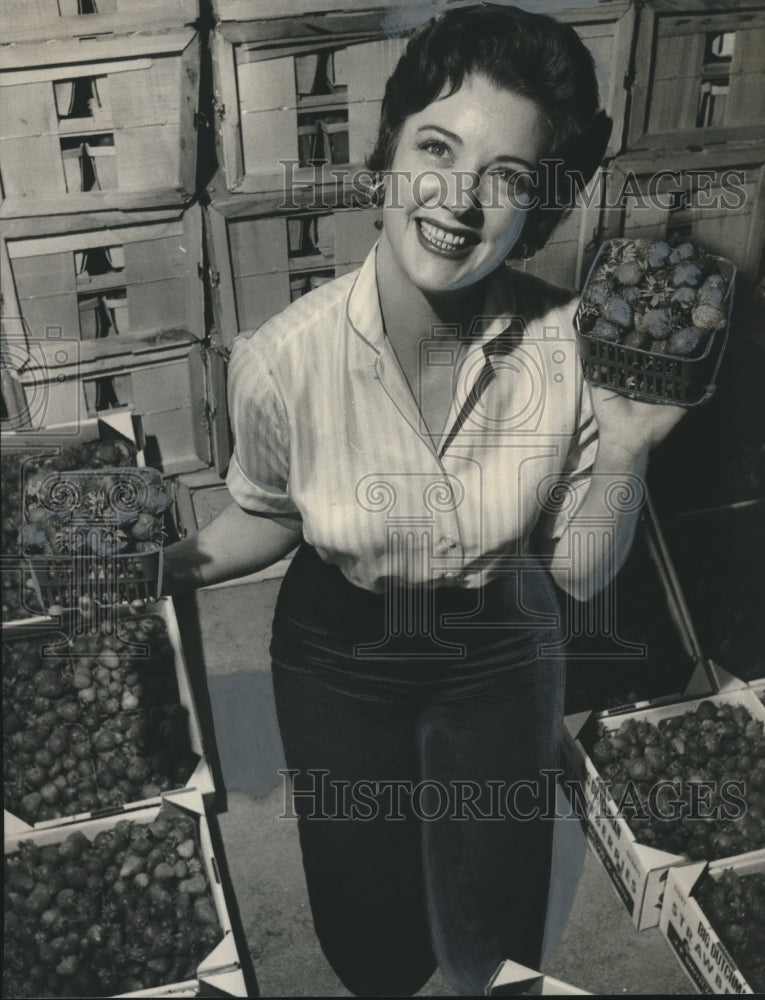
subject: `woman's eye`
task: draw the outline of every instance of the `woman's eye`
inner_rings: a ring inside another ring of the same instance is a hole
[[[450,152],[448,145],[441,140],[431,139],[432,140],[427,140],[419,144],[419,148],[433,155],[438,158],[445,158]]]
[[[488,176],[493,189],[517,197],[530,194],[533,187],[532,181],[526,172],[513,169],[492,171]]]

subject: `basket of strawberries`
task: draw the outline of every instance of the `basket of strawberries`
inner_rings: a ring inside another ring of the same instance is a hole
[[[161,590],[164,515],[170,503],[160,472],[143,467],[38,472],[27,479],[24,485],[24,512],[23,545],[38,599],[49,614],[105,607],[157,598]]]
[[[645,401],[693,406],[711,398],[730,329],[736,268],[728,259],[708,253],[687,242],[673,248],[665,241],[612,239],[602,244],[589,272],[575,319],[585,377],[592,383],[602,385],[622,394]]]

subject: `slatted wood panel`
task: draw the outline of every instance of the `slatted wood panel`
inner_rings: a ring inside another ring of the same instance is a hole
[[[247,215],[241,203],[248,200],[242,196],[209,206],[206,212],[206,239],[214,271],[213,304],[216,326],[223,345],[229,345],[238,332],[256,329],[286,306],[303,288],[309,289],[311,275],[316,280],[340,275],[358,267],[378,238],[379,209],[340,209],[335,211],[269,216],[258,214]],[[309,224],[315,235],[317,252],[301,255],[295,253],[300,247],[301,225]]]
[[[78,0],[3,0],[0,10],[0,36],[6,41],[16,41],[36,38],[43,34],[50,38],[57,38],[67,34],[78,34],[111,31],[134,31],[178,26],[196,21],[199,15],[199,0],[162,0],[161,4],[153,0],[94,0],[96,13],[80,14]]]
[[[578,194],[575,205],[552,233],[545,246],[526,261],[514,261],[512,267],[533,274],[560,287],[578,291],[582,286],[591,262],[597,250],[600,222],[607,187],[605,171],[601,169],[597,171],[587,187]]]
[[[765,5],[754,2],[707,3],[703,0],[692,10],[677,11],[677,5],[663,0],[653,0],[641,10],[636,43],[635,77],[628,141],[629,148],[677,148],[691,144],[713,146],[723,141],[747,141],[765,137]],[[702,102],[705,90],[714,101],[713,109]]]
[[[129,207],[141,203],[141,197],[164,191],[167,201],[180,202],[184,193],[193,193],[196,167],[196,130],[194,118],[198,101],[199,39],[194,29],[160,32],[134,42],[137,54],[130,56],[130,38],[116,35],[94,41],[23,44],[0,49],[0,165],[4,197],[2,214],[19,216],[88,209],[90,199],[101,194],[100,187],[122,199],[113,202]],[[98,181],[90,191],[78,159],[89,141]],[[93,95],[88,107],[74,107],[75,87],[87,89]]]
[[[28,224],[36,234],[25,236],[21,224],[6,242],[9,264],[8,291],[16,300],[30,340],[40,344],[49,366],[56,368],[55,345],[50,342],[51,329],[69,341],[82,341],[82,357],[88,359],[134,351],[140,341],[169,343],[171,331],[181,331],[180,335],[199,340],[204,339],[203,292],[199,269],[202,257],[201,211],[197,205],[181,213],[166,213],[166,220],[124,226],[129,217],[121,216],[122,226],[87,228],[87,220],[72,222],[72,232],[41,234],[40,219]],[[117,331],[95,341],[95,321],[89,310],[105,305],[115,309],[112,298],[123,294]],[[95,269],[90,263],[93,251],[108,251]],[[112,266],[100,274],[107,262]]]
[[[219,23],[213,41],[218,148],[228,190],[246,193],[275,189],[284,183],[279,161],[301,161],[307,180],[312,172],[300,153],[301,111],[308,111],[318,96],[307,96],[311,55],[334,49],[334,87],[347,90],[331,99],[325,112],[347,114],[347,133],[337,143],[340,159],[330,155],[330,165],[347,162],[361,167],[372,148],[376,136],[384,86],[406,44],[407,36],[388,37],[400,19],[410,31],[418,22],[418,13],[410,8],[399,11],[352,4],[347,13],[336,10],[316,15],[301,10],[292,20],[272,19],[272,12],[248,11],[248,21]],[[628,67],[634,20],[634,7],[623,0],[611,0],[606,4],[556,9],[554,13],[575,28],[594,55],[604,103],[615,124],[609,152],[617,153],[621,145],[627,93],[623,82]],[[329,126],[338,133],[346,132],[343,121]],[[235,9],[218,4],[222,18]],[[422,10],[419,21],[434,12]]]
[[[699,178],[688,174],[689,164],[679,165],[676,178],[667,178],[659,185],[653,181],[654,174],[644,162],[625,160],[617,163],[609,185],[607,237],[621,235],[637,238],[662,239],[674,232],[711,252],[729,257],[745,277],[755,282],[760,272],[765,238],[765,164],[757,163],[709,166],[710,180],[704,182],[702,191],[698,190]],[[688,190],[687,207],[672,211],[669,207],[678,188]],[[698,169],[697,163],[691,160],[690,169]],[[661,165],[666,170],[667,164],[663,158]]]
[[[209,424],[205,402],[205,356],[200,345],[187,343],[178,346],[173,357],[167,357],[160,353],[137,355],[128,362],[107,364],[103,362],[86,364],[62,379],[40,370],[25,372],[18,382],[27,401],[32,428],[44,428],[55,424],[75,422],[110,411],[114,406],[125,405],[141,414],[146,443],[145,450],[147,463],[155,466],[166,474],[175,474],[205,468],[212,460]]]

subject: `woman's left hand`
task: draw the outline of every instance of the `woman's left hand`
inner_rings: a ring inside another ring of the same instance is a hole
[[[679,422],[687,412],[686,408],[674,404],[650,403],[630,398],[605,387],[590,384],[590,393],[601,439],[634,456],[643,454],[661,442]]]

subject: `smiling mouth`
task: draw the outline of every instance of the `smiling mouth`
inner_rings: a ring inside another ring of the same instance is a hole
[[[471,234],[459,234],[447,231],[423,219],[416,219],[418,233],[423,244],[427,249],[442,256],[455,257],[465,256],[479,240]]]

